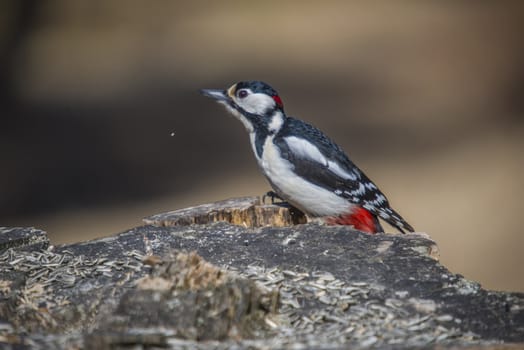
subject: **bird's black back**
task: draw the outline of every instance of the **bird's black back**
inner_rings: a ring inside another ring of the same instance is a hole
[[[341,148],[316,127],[295,118],[287,117],[282,127],[276,135],[273,142],[279,147],[282,156],[292,164],[296,173],[311,183],[327,189],[346,199],[350,202],[363,207],[376,216],[380,217],[403,232],[403,228],[413,232],[412,227],[397,213],[391,208],[386,197],[370,179],[352,162]],[[353,176],[355,180],[344,178],[329,170],[328,165],[320,163],[314,159],[301,156],[292,151],[285,139],[292,136],[298,136],[315,146],[328,161],[332,161],[339,165],[344,171]]]

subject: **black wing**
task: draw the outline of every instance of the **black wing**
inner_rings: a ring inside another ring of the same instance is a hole
[[[294,167],[294,172],[308,181],[329,190],[353,203],[361,206],[403,232],[403,228],[412,232],[413,228],[397,213],[391,208],[386,197],[378,188],[347,156],[342,149],[318,129],[302,121],[288,117],[283,127],[274,138],[274,142],[279,148],[283,158],[287,159]],[[300,134],[300,139],[293,137]]]

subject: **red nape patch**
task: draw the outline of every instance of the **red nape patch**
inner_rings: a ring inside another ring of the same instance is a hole
[[[335,217],[330,217],[325,221],[329,225],[352,225],[355,229],[372,234],[376,234],[379,230],[376,223],[376,218],[367,210],[363,208],[357,207],[347,214],[342,215]]]
[[[283,109],[283,103],[281,99],[278,95],[276,95],[272,96],[272,97],[276,103],[279,108],[282,109]]]

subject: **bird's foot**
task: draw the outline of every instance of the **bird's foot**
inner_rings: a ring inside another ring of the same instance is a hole
[[[262,196],[262,201],[263,205],[266,201],[266,198],[268,198],[268,196],[271,200],[271,204],[275,204],[275,199],[277,199],[282,203],[286,202],[275,192],[273,191],[269,191]]]

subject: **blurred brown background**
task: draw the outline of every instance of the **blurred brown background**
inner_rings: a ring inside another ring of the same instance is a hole
[[[524,291],[524,237],[520,215],[523,211],[524,77],[523,2],[423,1],[419,2],[193,1],[155,1],[63,0],[49,1],[5,0],[0,3],[0,224],[5,225],[35,226],[46,230],[55,242],[71,242],[111,234],[139,224],[142,216],[234,196],[263,194],[269,187],[256,167],[244,128],[220,107],[196,93],[199,88],[224,88],[239,80],[265,80],[279,90],[288,113],[313,123],[335,139],[383,190],[394,205],[417,230],[429,233],[440,245],[442,262],[453,271],[480,282],[487,288]]]

